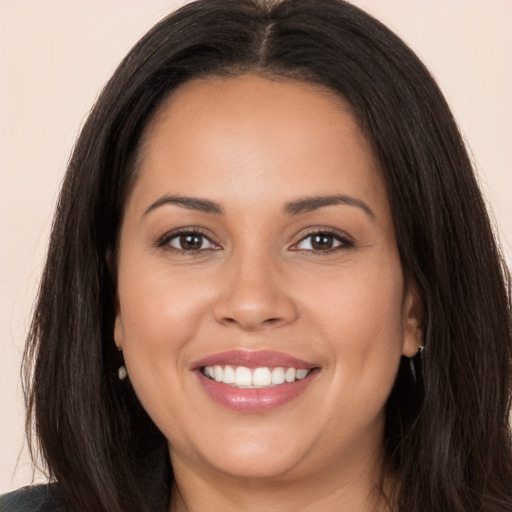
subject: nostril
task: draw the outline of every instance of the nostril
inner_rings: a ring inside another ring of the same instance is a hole
[[[265,319],[242,318],[224,317],[221,322],[225,325],[236,325],[240,327],[245,330],[250,330],[254,329],[258,327],[269,326],[274,326],[283,320],[277,317],[273,317]]]
[[[294,302],[285,294],[280,294],[250,287],[246,284],[244,288],[239,284],[229,288],[226,293],[220,296],[216,302],[213,313],[217,321],[225,326],[237,326],[244,330],[275,327],[285,323],[292,323],[298,316]]]

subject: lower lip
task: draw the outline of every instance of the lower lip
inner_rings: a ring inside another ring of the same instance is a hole
[[[203,375],[201,371],[197,370],[200,383],[210,397],[218,403],[228,408],[238,412],[249,413],[265,412],[284,405],[300,396],[312,382],[317,373],[316,369],[312,371],[304,378],[293,382],[260,389],[252,389],[240,388],[212,380]]]

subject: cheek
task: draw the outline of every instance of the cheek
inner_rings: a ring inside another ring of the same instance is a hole
[[[401,268],[396,258],[358,268],[354,266],[341,273],[337,280],[324,281],[323,286],[309,296],[317,300],[310,300],[308,305],[309,315],[313,321],[318,343],[328,345],[332,353],[336,376],[342,390],[351,390],[355,396],[376,394],[381,401],[386,399],[395,378],[402,351],[403,337],[402,303],[403,297],[403,281]]]
[[[120,267],[119,285],[120,310],[116,323],[116,328],[122,341],[123,354],[130,378],[142,402],[146,404],[145,394],[152,402],[165,389],[176,389],[185,370],[183,362],[186,358],[191,342],[194,338],[202,320],[206,315],[211,301],[200,282],[188,279],[180,279],[178,274],[172,273],[163,265],[148,265],[141,256],[125,260]]]
[[[144,265],[141,261],[140,268],[135,268],[137,264],[133,265],[126,265],[126,271],[120,274],[119,283],[120,311],[125,333],[125,344],[142,344],[145,348],[165,346],[166,350],[173,350],[192,337],[195,329],[208,308],[209,300],[204,288],[198,280],[188,279],[180,279],[180,273],[173,273],[163,266],[154,265],[152,266]]]
[[[206,290],[195,281],[182,280],[161,269],[140,266],[140,271],[132,265],[120,269],[119,282],[120,312],[118,319],[122,331],[123,355],[131,383],[142,405],[159,428],[171,438],[187,436],[175,419],[177,414],[186,415],[183,402],[189,377],[186,363],[202,320],[207,313],[210,300],[205,294]]]

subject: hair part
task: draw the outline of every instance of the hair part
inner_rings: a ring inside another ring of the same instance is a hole
[[[421,384],[411,382],[404,359],[387,405],[385,441],[386,471],[396,476],[389,500],[398,511],[507,511],[512,501],[512,454],[509,420],[512,379],[512,335],[509,279],[467,153],[449,108],[431,75],[410,49],[380,22],[343,0],[289,0],[265,2],[254,0],[204,0],[188,4],[161,21],[138,42],[114,73],[87,119],[73,152],[57,205],[47,258],[25,352],[24,371],[28,438],[34,428],[50,476],[60,482],[71,510],[121,511],[166,509],[172,476],[166,441],[140,405],[130,384],[117,380],[117,369],[122,360],[113,341],[116,283],[112,262],[126,200],[135,176],[144,131],[161,104],[182,82],[212,76],[235,76],[249,72],[326,86],[347,102],[372,147],[386,183],[404,274],[417,285],[423,307],[425,352]]]

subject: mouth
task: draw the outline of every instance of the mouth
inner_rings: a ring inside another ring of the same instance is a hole
[[[210,356],[196,363],[193,368],[198,376],[200,385],[207,395],[217,403],[234,411],[246,413],[264,412],[284,405],[294,400],[304,393],[313,381],[315,376],[320,372],[320,367],[302,360],[283,354],[271,351],[252,352],[248,351],[233,351]]]

